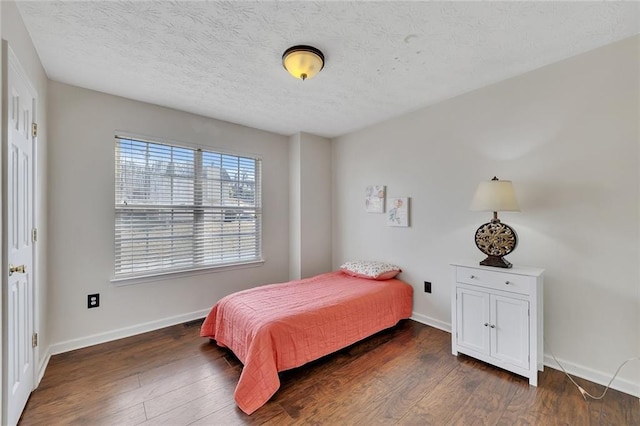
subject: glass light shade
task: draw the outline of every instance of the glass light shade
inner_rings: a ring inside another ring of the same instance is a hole
[[[511,180],[494,180],[481,182],[478,186],[471,204],[470,209],[474,211],[490,211],[494,212],[503,211],[520,211]]]
[[[300,79],[305,80],[312,78],[321,71],[324,66],[324,56],[319,50],[309,46],[295,46],[286,50],[283,55],[282,60],[284,68],[293,76]]]

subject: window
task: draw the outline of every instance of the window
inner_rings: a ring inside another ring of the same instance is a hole
[[[261,260],[261,226],[260,159],[120,137],[116,136],[115,149],[115,279],[252,262]]]

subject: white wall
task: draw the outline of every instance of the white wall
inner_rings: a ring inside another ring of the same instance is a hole
[[[301,183],[301,249],[302,265],[301,274],[303,278],[330,271],[332,266],[331,261],[331,228],[332,224],[331,215],[332,210],[331,199],[331,176],[332,172],[331,161],[331,141],[325,138],[301,132],[301,173],[300,177]]]
[[[35,225],[38,229],[39,240],[35,247],[34,272],[37,286],[36,290],[37,296],[34,329],[39,335],[39,346],[35,351],[36,370],[42,373],[48,356],[47,349],[51,341],[49,324],[47,320],[48,312],[48,306],[47,302],[49,285],[48,281],[47,242],[48,237],[47,226],[47,203],[48,199],[47,170],[47,148],[49,144],[47,134],[47,88],[48,80],[29,35],[13,1],[1,1],[0,6],[2,39],[7,40],[9,47],[13,50],[39,97],[36,112],[36,120],[38,124],[38,135],[36,147],[36,186]]]
[[[290,228],[290,280],[309,277],[332,270],[331,269],[331,141],[325,138],[305,133],[299,133],[290,137],[289,143],[290,155],[290,215],[291,219]]]
[[[4,365],[3,350],[3,339],[0,337],[0,422],[6,409],[4,407],[3,390],[5,386],[3,381],[4,377],[4,369],[2,366]],[[0,330],[4,329],[3,293],[0,289]],[[2,267],[3,251],[4,243],[0,243],[0,272],[4,273],[6,266]],[[4,212],[3,208],[2,197],[0,197],[0,224],[4,222]],[[0,83],[3,78],[4,59],[3,60],[0,54]],[[2,149],[0,149],[0,176],[4,176],[3,173],[2,161],[3,157]],[[0,5],[0,41],[1,43],[2,27],[2,17],[3,15],[2,8]],[[4,235],[3,234],[2,226],[0,226],[0,242],[3,242]],[[3,117],[3,108],[1,100],[0,103],[0,117]],[[2,84],[0,84],[0,101],[3,97]],[[0,279],[0,284],[2,284],[2,279]]]
[[[50,81],[49,89],[50,135],[49,167],[50,201],[49,241],[51,290],[49,297],[52,338],[56,352],[168,324],[199,316],[223,296],[235,291],[266,283],[286,281],[288,276],[288,138],[283,136]],[[113,275],[114,249],[114,134],[115,130],[186,143],[191,143],[243,153],[260,155],[263,160],[263,249],[265,264],[259,267],[231,270],[160,280],[127,286],[115,286],[109,282]],[[94,292],[101,293],[101,307],[89,310],[86,306],[87,295]]]
[[[490,213],[469,212],[470,201],[478,182],[494,177],[513,180],[522,213],[500,213],[502,220],[515,228],[520,238],[519,247],[507,258],[514,263],[545,268],[545,340],[569,369],[592,380],[606,382],[624,359],[640,355],[639,180],[639,37],[634,37],[333,140],[334,194],[333,267],[348,259],[385,259],[403,266],[401,278],[414,285],[414,317],[445,329],[450,327],[450,288],[448,263],[462,258],[483,259],[472,238],[477,227],[490,219]],[[411,228],[387,228],[384,216],[364,212],[364,190],[370,184],[387,184],[387,196],[412,196]],[[640,395],[640,367],[628,364],[615,384],[618,388]],[[423,280],[433,281],[433,294],[423,293]]]
[[[301,184],[300,177],[301,165],[300,161],[301,143],[301,133],[293,134],[289,139],[289,216],[290,220],[289,227],[289,280],[301,279],[301,210],[300,206],[301,198]]]

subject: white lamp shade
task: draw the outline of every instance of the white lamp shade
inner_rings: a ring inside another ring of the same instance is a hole
[[[490,211],[494,212],[503,211],[520,211],[513,186],[511,181],[501,180],[482,181],[478,186],[471,204],[470,209],[474,211]]]

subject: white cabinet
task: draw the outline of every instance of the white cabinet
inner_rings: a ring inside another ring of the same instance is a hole
[[[479,266],[471,262],[452,263],[453,284],[452,289],[452,354],[463,353],[521,375],[528,377],[531,385],[537,386],[537,371],[543,371],[543,312],[542,308],[543,286],[543,269],[516,267],[507,269]]]

